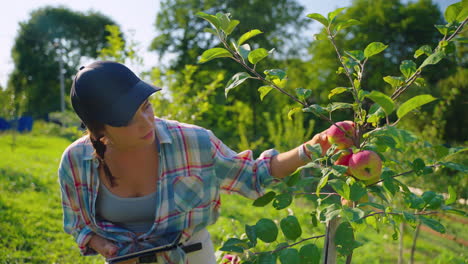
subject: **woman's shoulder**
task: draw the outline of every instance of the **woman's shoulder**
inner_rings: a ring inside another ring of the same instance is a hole
[[[92,158],[93,153],[94,149],[90,140],[89,135],[84,135],[73,142],[65,149],[63,153],[62,158],[69,155],[75,158],[83,158],[87,159]]]
[[[209,130],[200,126],[193,124],[186,123],[175,120],[166,119],[157,117],[155,117],[155,120],[158,130],[164,130],[169,133],[174,133],[178,134],[183,133],[190,133],[188,134],[197,133],[206,134]]]

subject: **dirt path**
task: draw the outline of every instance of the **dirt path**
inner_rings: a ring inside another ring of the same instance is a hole
[[[461,238],[457,238],[455,235],[447,234],[443,234],[436,231],[426,226],[422,225],[421,226],[421,231],[429,233],[436,236],[440,237],[457,242],[457,243],[462,245],[466,247],[468,247],[468,241]]]

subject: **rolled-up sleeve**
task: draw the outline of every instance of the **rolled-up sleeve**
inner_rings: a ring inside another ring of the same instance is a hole
[[[254,159],[252,150],[247,150],[237,153],[229,148],[210,131],[209,131],[212,153],[212,157],[214,161],[215,171],[221,190],[230,193],[237,193],[251,199],[256,199],[264,194],[264,188],[278,179],[272,177],[270,165],[271,158],[279,153],[276,149],[270,149],[262,152],[258,159]]]
[[[88,243],[94,233],[81,217],[81,208],[79,202],[79,198],[75,186],[76,185],[71,174],[71,167],[68,158],[69,153],[65,152],[60,163],[58,171],[59,182],[61,191],[63,215],[63,224],[65,232],[73,236],[79,248],[82,255],[95,255],[98,253],[87,245]]]

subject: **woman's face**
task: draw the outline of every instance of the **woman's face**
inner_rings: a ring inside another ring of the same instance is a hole
[[[155,129],[154,120],[154,114],[151,103],[146,99],[140,106],[128,125],[123,127],[116,127],[105,125],[104,138],[101,140],[109,147],[121,150],[130,150],[145,146],[154,142],[155,137],[154,133]]]

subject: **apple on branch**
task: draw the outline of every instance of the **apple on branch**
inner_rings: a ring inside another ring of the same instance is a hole
[[[353,154],[349,161],[349,169],[352,175],[356,178],[361,180],[368,181],[374,180],[379,178],[381,174],[382,166],[382,161],[379,155],[372,151],[368,150],[364,150],[357,153]]]
[[[354,122],[350,121],[341,121],[343,122],[338,122],[333,125],[329,128],[327,130],[327,136],[330,143],[331,144],[336,144],[338,149],[345,149],[351,147],[353,144],[353,140],[355,127]]]

